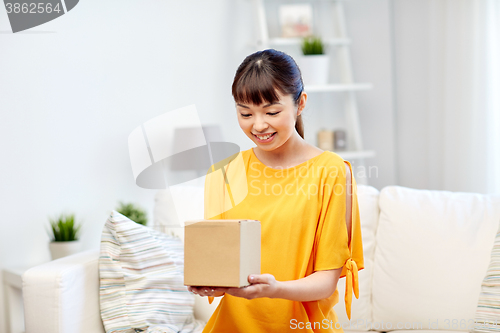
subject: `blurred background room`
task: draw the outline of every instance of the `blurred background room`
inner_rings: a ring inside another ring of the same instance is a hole
[[[146,121],[169,111],[195,103],[202,125],[217,127],[224,141],[236,143],[242,151],[255,146],[238,126],[231,85],[237,67],[246,56],[260,49],[273,48],[286,52],[303,65],[302,34],[312,34],[321,38],[329,66],[326,82],[306,84],[308,103],[303,115],[306,142],[334,151],[352,163],[356,182],[380,189],[390,184],[419,189],[500,194],[500,2],[496,0],[345,0],[340,7],[330,0],[168,0],[116,1],[81,0],[71,11],[45,24],[13,33],[6,10],[0,9],[0,204],[3,213],[0,222],[0,270],[10,267],[28,267],[49,261],[50,217],[71,212],[81,224],[81,250],[99,247],[101,231],[110,210],[115,209],[120,201],[133,203],[143,208],[151,224],[156,190],[137,187],[132,171],[128,148],[128,135]],[[0,333],[7,333],[6,305],[3,287],[0,296]]]

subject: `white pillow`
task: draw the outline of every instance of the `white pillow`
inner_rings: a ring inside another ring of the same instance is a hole
[[[113,210],[103,229],[99,262],[100,286],[100,301],[101,315],[106,332],[134,332],[139,331],[152,332],[202,332],[205,323],[194,319],[193,313],[194,297],[183,284],[183,242],[179,238],[161,233],[134,222],[117,212]]]
[[[499,331],[500,323],[500,253],[500,228],[497,232],[493,248],[491,252],[491,260],[486,274],[483,280],[477,306],[475,320],[470,332],[481,333],[496,333]]]
[[[377,330],[388,331],[402,328],[456,330],[468,331],[473,321],[481,284],[489,264],[490,254],[500,219],[500,196],[443,191],[413,189],[397,186],[387,186],[380,193],[380,215],[376,237],[373,278],[373,320]]]

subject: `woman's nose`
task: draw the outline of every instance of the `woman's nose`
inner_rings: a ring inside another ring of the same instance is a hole
[[[253,128],[254,126],[255,131],[260,132],[261,132],[267,129],[270,126],[261,118],[257,118],[255,122],[254,123]]]

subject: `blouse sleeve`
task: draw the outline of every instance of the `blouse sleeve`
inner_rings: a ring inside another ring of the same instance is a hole
[[[224,176],[221,170],[216,170],[213,164],[207,172],[205,180],[204,189],[204,220],[213,219],[222,219],[224,192],[223,185],[224,187]]]
[[[224,175],[220,169],[216,170],[213,164],[207,172],[205,180],[204,189],[204,219],[208,220],[211,219],[222,219],[223,217],[224,179]],[[213,302],[214,298],[212,295],[207,297],[209,304]]]
[[[335,176],[331,171],[325,183],[323,198],[323,205],[318,226],[317,236],[315,242],[316,247],[314,267],[314,271],[335,269],[342,268],[340,278],[346,277],[345,302],[346,312],[349,319],[351,318],[351,312],[352,292],[359,299],[358,271],[364,268],[361,228],[357,196],[357,186],[352,171],[352,165],[347,161],[345,161],[348,165],[351,172],[351,189],[346,186],[346,174],[344,161],[342,164],[343,168],[337,166],[339,172]],[[346,190],[351,190],[351,228],[349,231],[351,235],[350,243],[348,243],[348,232],[346,222]]]
[[[205,180],[204,193],[204,219],[208,220],[225,219],[225,212],[231,208],[245,197],[248,191],[246,184],[245,170],[241,153],[237,153],[212,165],[207,172]],[[208,295],[208,300],[210,304],[214,301],[214,297]],[[231,168],[228,167],[232,164]]]
[[[207,172],[205,180],[204,203],[204,219],[224,219],[224,212],[229,210],[243,200],[247,196],[248,190],[244,161],[240,153],[236,153],[212,165]]]

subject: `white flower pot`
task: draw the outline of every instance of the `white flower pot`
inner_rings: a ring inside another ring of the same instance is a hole
[[[49,242],[49,247],[51,254],[52,260],[58,259],[66,256],[80,252],[81,248],[81,242],[78,240],[74,241],[54,242]]]
[[[325,54],[321,55],[306,55],[299,58],[300,65],[299,65],[302,75],[304,85],[317,85],[328,84],[329,70],[329,56]]]

